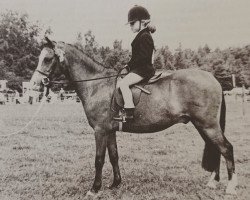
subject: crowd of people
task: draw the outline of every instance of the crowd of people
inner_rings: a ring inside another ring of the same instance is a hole
[[[36,92],[32,90],[28,90],[23,93],[23,94],[18,92],[17,90],[9,92],[5,91],[0,91],[0,104],[4,105],[5,104],[23,104],[27,103],[32,105],[33,104],[41,102],[41,101],[44,97],[48,103],[68,102],[80,102],[79,98],[78,97],[75,92],[76,91],[64,91],[62,87],[59,92],[56,92],[50,91],[48,96],[46,97],[44,95],[44,93]]]

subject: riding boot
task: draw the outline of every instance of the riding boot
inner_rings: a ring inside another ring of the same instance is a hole
[[[129,120],[132,120],[134,117],[134,108],[125,108],[125,118]]]
[[[115,116],[113,118],[114,120],[119,121],[125,122],[131,120],[133,120],[134,116],[134,108],[125,108],[123,113],[119,114],[121,115]]]

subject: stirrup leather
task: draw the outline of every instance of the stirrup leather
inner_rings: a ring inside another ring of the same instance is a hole
[[[127,122],[129,120],[133,120],[134,118],[133,114],[134,112],[134,108],[130,109],[123,109],[119,111],[119,116],[116,116],[112,118],[116,121],[119,121],[123,123]]]

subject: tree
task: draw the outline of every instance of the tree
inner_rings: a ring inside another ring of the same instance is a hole
[[[95,40],[95,36],[93,35],[91,30],[88,31],[88,32],[84,34],[85,43],[84,50],[90,57],[99,62],[102,62],[103,61],[99,53],[98,52],[98,45],[96,41]]]
[[[163,47],[156,51],[154,60],[155,58],[154,65],[158,66],[155,68],[160,69],[162,68],[170,70],[175,70],[174,61],[174,57],[168,46],[164,46],[166,47]]]
[[[0,54],[1,66],[5,74],[0,73],[1,79],[8,79],[9,83],[9,87],[15,89],[19,89],[24,79],[30,79],[35,68],[38,57],[40,50],[39,45],[36,39],[40,31],[39,25],[29,22],[27,13],[21,14],[11,11],[7,11],[0,15],[0,35],[1,39],[0,44]]]
[[[98,46],[95,40],[95,36],[93,35],[91,30],[88,31],[88,32],[84,34],[85,44],[85,48],[84,46],[85,50],[90,54],[88,55],[92,55],[98,52],[97,51]]]
[[[125,50],[122,49],[122,41],[115,40],[113,44],[113,49],[109,50],[109,51],[105,56],[104,61],[105,65],[114,69],[118,70],[125,66],[129,59],[129,52]]]
[[[175,69],[185,69],[186,67],[184,61],[185,57],[184,59],[184,55],[181,44],[180,42],[179,47],[174,51],[176,51],[174,55],[174,65]]]
[[[241,74],[243,78],[243,83],[246,87],[250,87],[250,59],[249,57],[249,62],[245,65],[241,73]]]
[[[108,47],[103,47],[103,45],[100,49],[99,47],[99,53],[104,63],[105,63],[105,60],[107,56],[111,51],[112,50]]]
[[[204,50],[205,54],[209,54],[211,51],[211,50],[207,44],[206,43],[204,47],[203,48],[203,52]]]
[[[232,79],[228,69],[221,63],[217,63],[217,64],[214,70],[214,74],[215,78],[219,81],[222,87],[223,91],[226,90],[231,90],[233,87],[232,83]]]
[[[162,54],[158,53],[159,54],[155,54],[154,63],[155,70],[156,69],[163,69],[164,67],[164,58]]]
[[[83,44],[83,39],[82,34],[83,33],[79,32],[78,31],[75,44],[79,49],[83,50],[84,49]]]

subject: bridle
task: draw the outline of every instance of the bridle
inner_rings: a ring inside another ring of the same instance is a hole
[[[42,75],[46,77],[42,79],[42,84],[43,82],[44,86],[48,85],[50,81],[49,82],[49,78],[48,78],[50,74],[43,72],[40,70],[36,69],[35,71],[36,71]]]
[[[48,95],[49,90],[49,86],[52,84],[64,84],[75,83],[92,81],[101,80],[110,78],[115,77],[116,79],[116,83],[119,76],[126,75],[128,74],[126,73],[121,73],[124,68],[128,68],[126,66],[125,67],[120,69],[117,74],[101,77],[86,79],[79,80],[61,81],[52,81],[48,78],[55,69],[55,67],[48,73],[45,72],[40,70],[36,69],[37,72],[42,75],[46,77],[42,79],[43,86],[44,85],[47,89],[47,90],[46,94]],[[55,45],[50,41],[48,37],[45,37],[45,38],[49,45],[52,50],[53,50],[56,57],[57,61],[60,65],[64,60],[65,59],[64,56],[65,52],[58,48],[55,48]]]
[[[45,76],[48,77],[50,74],[43,72],[40,70],[36,69],[35,71],[36,71]]]

